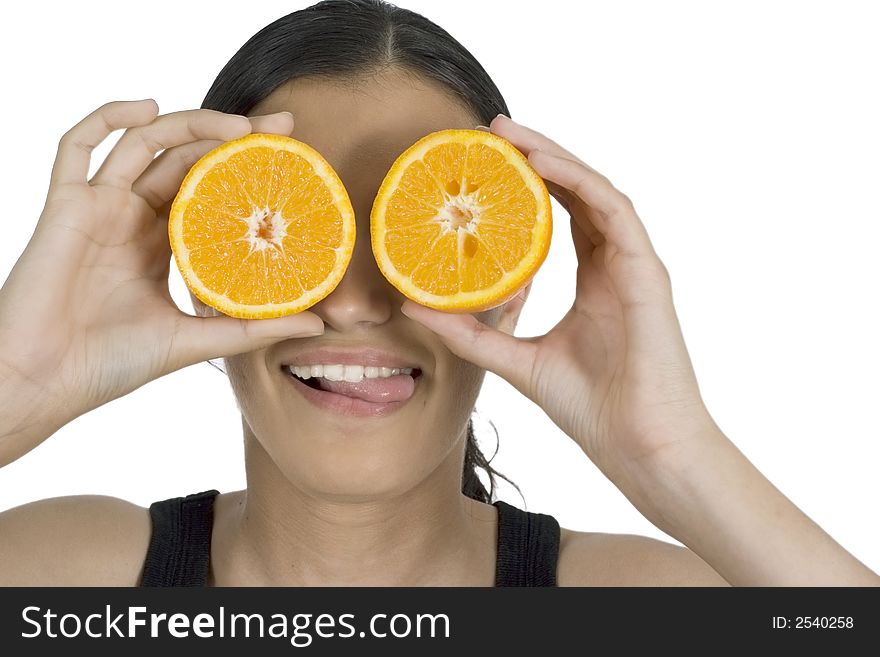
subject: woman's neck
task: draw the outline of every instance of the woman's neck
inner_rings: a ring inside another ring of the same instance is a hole
[[[496,508],[465,497],[460,491],[462,456],[456,449],[433,473],[405,494],[381,499],[331,499],[309,494],[290,484],[246,427],[247,490],[219,496],[216,505],[211,561],[211,585],[225,586],[492,586],[494,582],[497,522]]]

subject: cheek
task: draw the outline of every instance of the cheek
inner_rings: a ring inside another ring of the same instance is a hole
[[[443,389],[438,397],[443,396],[445,409],[444,416],[449,419],[450,430],[453,425],[457,427],[466,423],[472,411],[486,372],[474,364],[459,358],[455,357],[450,360],[449,372],[444,381],[439,383]]]
[[[263,384],[255,381],[257,374],[249,353],[224,359],[226,372],[232,388],[240,410],[244,413],[259,403],[262,395],[256,394]]]
[[[250,430],[267,451],[274,458],[276,449],[285,445],[288,441],[289,421],[285,419],[284,402],[277,381],[271,380],[271,376],[258,352],[252,352],[225,359],[227,374],[237,407],[246,425],[245,430]]]

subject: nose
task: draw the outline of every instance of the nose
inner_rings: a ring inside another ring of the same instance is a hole
[[[359,219],[357,227],[357,235],[351,260],[341,281],[329,295],[309,309],[320,317],[327,326],[341,333],[349,333],[383,324],[392,318],[395,298],[400,293],[388,283],[377,266],[371,249],[369,225],[362,226]]]

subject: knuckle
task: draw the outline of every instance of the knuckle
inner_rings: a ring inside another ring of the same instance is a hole
[[[658,274],[658,275],[667,285],[671,285],[671,276],[668,268],[658,256],[655,264]]]
[[[174,113],[177,119],[191,125],[194,123],[199,123],[208,120],[212,117],[217,116],[222,116],[222,113],[212,110],[199,108],[197,109],[192,109],[184,110]]]
[[[119,107],[123,105],[123,101],[109,101],[105,103],[99,108],[99,112],[104,112],[112,110]]]
[[[577,196],[581,199],[585,199],[590,197],[590,182],[586,176],[581,176],[578,180],[573,190],[576,196]]]
[[[247,319],[239,318],[238,321],[239,321],[242,333],[248,341],[253,341],[257,339],[257,335],[255,334],[254,330],[256,326],[252,321]]]
[[[173,158],[179,165],[187,170],[191,168],[205,153],[216,145],[219,145],[223,142],[212,142],[206,147],[199,147],[193,144],[182,145],[167,150],[167,156]]]
[[[484,338],[487,328],[487,326],[474,317],[472,328],[469,334],[470,342],[473,344],[478,344]]]
[[[58,149],[60,150],[64,148],[69,144],[74,141],[76,132],[76,127],[70,129],[63,133],[58,142]]]
[[[634,214],[635,212],[634,204],[630,198],[615,188],[612,188],[613,190],[610,200],[609,215],[613,216],[628,215]]]
[[[121,101],[111,101],[101,106],[94,114],[96,120],[103,121],[106,126],[110,126],[111,121],[115,120],[116,117],[121,106]]]
[[[170,159],[177,166],[184,168],[189,168],[196,162],[198,158],[194,158],[194,154],[191,149],[183,145],[170,148],[163,154],[162,159],[163,162]]]
[[[82,141],[80,137],[80,132],[77,127],[73,127],[62,135],[58,143],[58,151],[66,150],[70,148],[75,148],[83,151],[89,153],[94,149]]]
[[[150,153],[156,153],[166,148],[166,146],[158,135],[155,134],[155,130],[153,130],[148,127],[138,127],[134,128],[129,128],[127,131],[132,137],[137,139]]]
[[[109,108],[98,113],[95,120],[101,122],[103,129],[107,134],[114,132],[118,127],[114,110]]]
[[[634,212],[634,204],[631,198],[627,195],[612,185],[610,181],[608,183],[613,191],[613,200],[615,208],[618,212]]]

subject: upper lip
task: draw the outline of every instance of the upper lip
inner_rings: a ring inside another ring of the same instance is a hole
[[[376,348],[353,348],[349,349],[333,348],[316,348],[297,353],[286,358],[282,359],[282,366],[296,366],[324,364],[360,365],[378,367],[403,368],[417,368],[421,369],[421,365],[413,358],[393,351]]]

